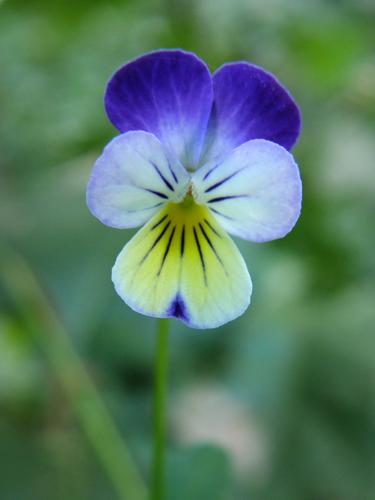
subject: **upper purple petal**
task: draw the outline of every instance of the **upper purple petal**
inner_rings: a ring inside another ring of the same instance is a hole
[[[112,77],[108,83],[105,95],[105,108],[112,123],[122,132],[133,130],[143,130],[155,134],[169,151],[175,155],[187,168],[195,168],[200,156],[206,131],[213,98],[212,81],[208,68],[198,57],[191,53],[180,50],[160,50],[143,55],[120,68]]]
[[[244,62],[226,64],[219,68],[213,76],[214,99],[203,156],[203,160],[211,159],[236,147],[249,140],[256,139],[265,139],[277,143],[289,151],[296,141],[300,132],[301,120],[299,109],[291,96],[273,75],[254,65]]]

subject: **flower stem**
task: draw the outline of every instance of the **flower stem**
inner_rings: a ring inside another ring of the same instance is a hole
[[[158,324],[155,371],[154,416],[154,441],[153,464],[152,491],[152,500],[164,500],[165,496],[165,451],[166,429],[166,406],[167,384],[168,346],[168,339],[169,323],[168,319],[160,319]]]

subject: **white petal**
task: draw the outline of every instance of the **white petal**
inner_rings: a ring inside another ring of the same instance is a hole
[[[146,222],[168,201],[180,201],[184,197],[189,181],[189,175],[177,160],[168,157],[160,141],[152,134],[142,131],[132,131],[118,136],[107,145],[102,154],[95,163],[87,189],[87,204],[92,213],[103,223],[113,227],[123,228],[136,227]]]
[[[193,174],[193,190],[197,203],[206,204],[222,225],[228,232],[245,239],[257,242],[268,241],[283,237],[293,228],[300,214],[302,193],[302,188],[299,170],[291,154],[278,144],[260,139],[246,142],[218,161],[207,164]]]

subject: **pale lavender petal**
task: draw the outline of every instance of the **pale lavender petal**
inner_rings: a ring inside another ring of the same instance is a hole
[[[247,142],[238,147],[217,161],[213,160],[193,174],[194,195],[198,203],[207,205],[225,230],[234,235],[249,240],[257,242],[269,241],[283,237],[293,228],[300,214],[302,194],[302,188],[299,170],[291,154],[284,148],[278,144],[265,140],[259,139]]]
[[[95,163],[87,188],[87,203],[90,210],[101,222],[112,227],[123,228],[136,227],[145,223],[167,202],[180,202],[185,195],[190,176],[178,161],[169,158],[159,140],[152,134],[142,131],[130,131],[115,138],[107,145],[102,154]]]
[[[157,136],[168,150],[174,154],[186,168],[194,169],[197,165],[201,152],[211,108],[213,95],[211,76],[205,63],[192,53],[179,50],[161,50],[146,54],[126,64],[114,74],[108,84],[105,96],[105,105],[108,116],[114,125],[122,132],[133,130],[142,130],[150,132]]]
[[[217,70],[213,76],[214,96],[214,103],[210,119],[203,156],[204,161],[225,153],[245,142],[254,139],[265,139],[279,144],[289,151],[299,136],[301,122],[299,109],[287,90],[281,85],[273,75],[254,65],[244,62],[226,64]]]

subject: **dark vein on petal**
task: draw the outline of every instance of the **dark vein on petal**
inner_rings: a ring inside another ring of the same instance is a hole
[[[241,169],[231,174],[225,178],[217,182],[206,189],[205,190],[204,192],[207,193],[219,187],[232,178],[239,173],[242,169]]]
[[[228,216],[229,215],[224,214],[216,209],[212,208],[210,208],[211,211],[229,220],[236,220],[232,217]]]
[[[126,210],[128,214],[129,213],[134,213],[141,212],[153,209],[158,207],[162,205],[162,203],[158,203],[149,207],[141,208],[143,209],[138,209]]]
[[[221,258],[218,254],[215,247],[214,246],[206,232],[201,223],[199,223],[199,226],[202,233],[207,242],[217,258],[221,265],[222,265],[224,269],[225,267]]]
[[[162,260],[157,276],[159,276],[161,272],[165,262],[170,249],[171,245],[174,235],[176,228],[176,226],[174,226],[171,233],[165,250]]]
[[[140,264],[142,264],[148,256],[150,253],[156,246],[163,236],[167,230],[171,223],[169,220],[150,248],[146,253],[140,262]]]
[[[168,162],[168,166],[171,173],[176,183],[178,183],[178,179],[171,166],[169,160]]]
[[[162,193],[158,191],[152,190],[147,188],[143,188],[144,190],[153,194],[162,198],[167,199],[168,199],[168,196],[163,193]]]
[[[151,227],[151,230],[153,230],[159,226],[167,217],[167,215],[164,216],[156,223]]]
[[[204,258],[198,235],[196,231],[195,227],[193,227],[193,231],[195,240],[200,258],[201,263],[204,276],[204,281],[206,286],[207,286],[207,282],[206,267]]]
[[[232,199],[248,197],[247,195],[231,195],[229,196],[222,196],[213,198],[209,200],[208,199],[208,203],[214,203],[228,200]]]
[[[207,219],[204,219],[204,221],[207,225],[217,236],[221,238],[221,236],[218,232]],[[215,209],[210,209],[213,210]]]
[[[203,180],[206,180],[210,175],[220,164],[221,163],[217,164],[211,169],[207,172],[203,178]]]
[[[174,191],[173,187],[172,186],[162,173],[157,165],[146,156],[136,149],[132,150],[137,154],[146,162],[155,168],[155,169],[159,175],[166,184],[168,188]],[[136,114],[136,118],[141,121],[142,124],[143,120],[137,115]]]
[[[166,186],[172,191],[174,191],[174,189],[170,182],[167,180],[159,168],[155,163],[151,162],[150,162],[151,164],[157,172],[160,177],[163,181]]]
[[[183,225],[181,235],[180,251],[180,255],[182,258],[184,254],[185,244],[185,225]]]

